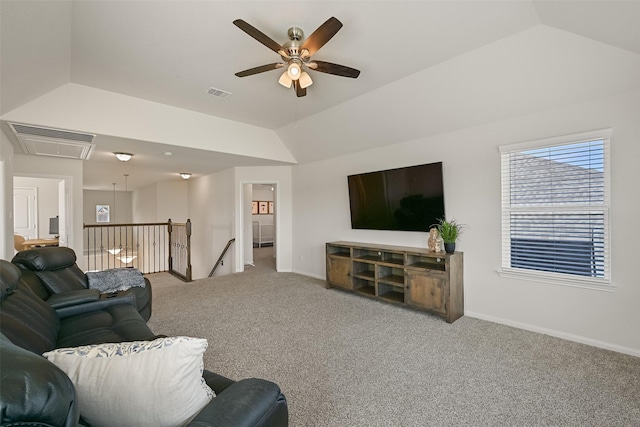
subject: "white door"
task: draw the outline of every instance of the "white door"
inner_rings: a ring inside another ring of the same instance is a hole
[[[14,205],[14,234],[22,235],[26,239],[34,239],[38,237],[37,199],[37,187],[14,187],[13,203]]]

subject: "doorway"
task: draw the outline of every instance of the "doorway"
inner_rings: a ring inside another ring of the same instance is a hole
[[[247,208],[243,220],[247,232],[243,240],[244,248],[244,267],[254,267],[276,271],[276,217],[277,213],[276,198],[276,183],[253,183],[244,185],[244,198]]]
[[[14,234],[19,234],[28,239],[58,239],[59,246],[67,246],[70,232],[68,222],[69,215],[67,213],[70,203],[68,190],[70,177],[33,176],[22,175],[13,177],[14,225]]]

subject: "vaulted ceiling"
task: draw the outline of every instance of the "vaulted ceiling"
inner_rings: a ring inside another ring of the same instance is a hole
[[[201,176],[234,165],[272,165],[310,162],[596,98],[640,88],[640,1],[253,1],[1,1],[0,118],[98,134],[95,154],[85,167],[85,187],[108,189],[117,170],[110,152],[123,150],[138,154],[137,176],[131,179],[131,189],[173,176],[184,169]],[[279,56],[238,29],[231,21],[242,18],[281,44],[287,40],[288,27],[301,27],[307,36],[332,15],[345,25],[313,58],[346,65],[362,70],[357,80],[310,71],[314,82],[303,99],[278,84],[279,70],[238,79],[236,71],[279,61]],[[228,133],[216,133],[216,127],[235,127],[270,146],[282,145],[291,155],[252,155],[242,151],[243,140],[228,142]],[[131,110],[124,116],[95,104],[108,99]],[[80,115],[85,111],[92,112],[96,119],[74,123],[61,116]],[[212,87],[232,93],[223,99],[206,92]],[[182,117],[178,123],[159,123],[158,117]],[[135,130],[139,127],[163,129],[157,134]],[[171,159],[158,153],[173,151]],[[200,142],[195,135],[209,135]],[[59,114],[37,113],[38,109]],[[4,124],[3,131],[14,141]]]

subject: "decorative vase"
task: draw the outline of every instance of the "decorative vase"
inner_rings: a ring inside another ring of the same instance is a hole
[[[446,253],[454,253],[455,251],[455,246],[456,246],[455,242],[453,243],[446,243],[445,241],[444,245]]]

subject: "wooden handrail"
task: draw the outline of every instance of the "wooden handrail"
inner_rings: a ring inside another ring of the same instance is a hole
[[[231,238],[228,242],[217,261],[210,273],[208,277],[212,277],[214,273],[217,268],[222,262],[223,258],[230,246],[235,240],[235,238]]]
[[[154,223],[134,223],[112,224],[83,224],[83,228],[95,228],[102,227],[100,228],[109,227],[114,227],[137,226],[165,226],[169,223],[165,222],[158,222]],[[174,225],[181,223],[173,223]],[[185,225],[183,222],[181,225]]]

